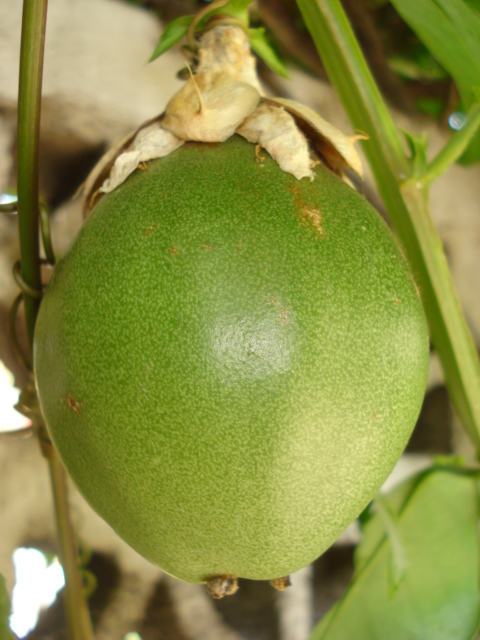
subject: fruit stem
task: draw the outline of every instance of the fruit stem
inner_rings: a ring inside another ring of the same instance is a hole
[[[222,7],[227,4],[228,0],[218,0],[210,4],[198,12],[190,24],[187,34],[190,47],[194,52],[196,48],[195,35],[195,31],[198,25],[204,17],[210,13],[214,10]]]
[[[38,158],[41,98],[47,6],[48,0],[24,0],[21,45],[18,111],[18,210],[21,257],[21,276],[27,286],[23,294],[24,298],[26,323],[30,353],[32,355],[35,324],[41,297],[28,294],[28,289],[34,293],[42,291],[39,250],[39,215]],[[93,636],[88,609],[81,591],[82,582],[78,567],[76,543],[69,515],[66,476],[56,452],[48,439],[45,428],[41,427],[38,431],[43,451],[48,461],[52,484],[61,558],[66,580],[65,590],[67,622],[69,629],[69,637],[73,640],[90,640]]]

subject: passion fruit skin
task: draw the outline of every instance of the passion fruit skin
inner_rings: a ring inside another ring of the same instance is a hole
[[[170,574],[187,581],[203,582],[210,576],[228,574],[251,579],[275,579],[303,567],[325,551],[374,496],[406,446],[421,406],[428,368],[428,336],[423,310],[409,270],[386,224],[360,195],[322,166],[317,166],[313,183],[282,172],[268,154],[258,162],[254,145],[236,137],[217,145],[188,143],[168,156],[151,162],[98,202],[67,254],[60,260],[42,302],[36,327],[34,362],[40,403],[51,437],[75,483],[92,507],[138,552]]]

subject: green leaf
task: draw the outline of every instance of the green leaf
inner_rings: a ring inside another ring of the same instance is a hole
[[[10,605],[8,594],[5,585],[5,580],[1,574],[0,577],[0,640],[13,640],[13,634],[10,629],[9,625]]]
[[[173,46],[187,34],[190,24],[194,17],[193,15],[188,15],[186,16],[182,16],[169,23],[163,33],[157,46],[149,60],[149,62],[153,61]]]
[[[465,109],[470,106],[472,98],[472,87],[480,83],[480,16],[462,0],[392,0],[393,5],[404,20],[413,30],[436,58],[455,80],[458,86]]]
[[[310,640],[386,640],[471,640],[475,634],[480,620],[480,558],[477,529],[480,510],[476,477],[454,469],[434,468],[409,480],[382,499],[394,518],[398,536],[405,554],[406,568],[402,579],[393,593],[389,587],[389,568],[392,540],[380,515],[376,513],[365,525],[364,536],[356,556],[356,562],[360,562],[351,585],[342,598],[314,630]]]
[[[388,59],[388,66],[396,73],[404,78],[409,80],[428,81],[442,80],[448,78],[448,75],[440,65],[434,63],[428,66],[421,64],[417,61],[411,60],[405,57],[399,56],[393,56]]]
[[[253,50],[267,65],[272,71],[285,78],[290,79],[290,75],[284,64],[279,58],[265,36],[265,28],[256,28],[254,29],[249,29],[250,45]]]
[[[423,98],[418,98],[415,102],[416,109],[420,112],[429,116],[433,117],[435,119],[440,120],[443,115],[444,115],[446,107],[446,102],[443,98],[425,97],[421,97]]]

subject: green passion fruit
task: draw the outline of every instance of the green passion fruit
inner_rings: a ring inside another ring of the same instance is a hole
[[[361,196],[322,165],[315,166],[315,180],[298,180],[281,170],[265,152],[259,162],[254,145],[236,136],[222,144],[188,143],[165,158],[154,160],[97,203],[67,254],[60,261],[43,298],[36,327],[34,365],[41,408],[54,443],[79,490],[96,511],[140,554],[179,579],[198,583],[221,575],[274,580],[305,566],[326,550],[375,495],[406,445],[422,403],[428,364],[428,336],[422,305],[406,263],[385,223]]]

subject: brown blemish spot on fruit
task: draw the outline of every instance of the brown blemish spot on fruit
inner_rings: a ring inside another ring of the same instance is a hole
[[[320,210],[316,207],[309,206],[302,203],[300,206],[301,212],[300,219],[305,227],[308,221],[316,231],[316,235],[320,238],[324,237],[324,233],[322,225],[322,220]]]
[[[294,194],[296,205],[299,211],[298,216],[304,227],[312,226],[315,229],[317,237],[322,238],[325,236],[322,225],[322,219],[320,209],[316,206],[308,204],[302,199],[300,191],[295,185],[291,185],[286,189]]]
[[[169,248],[170,253],[172,254],[176,254],[177,252],[177,248],[173,247]]]
[[[68,393],[67,397],[63,397],[63,399],[66,403],[69,408],[77,415],[81,418],[82,416],[80,410],[84,405],[84,403],[79,401],[75,400],[71,392],[68,392]]]
[[[233,595],[238,589],[238,582],[236,577],[230,574],[224,574],[226,575],[214,576],[207,579],[207,591],[210,596],[215,599],[221,599],[226,596]]]
[[[260,155],[261,151],[262,148],[260,144],[256,144],[255,148],[255,152],[256,160],[258,163],[263,163],[265,160],[265,156]]]
[[[376,420],[377,416],[377,415],[376,413],[372,413],[372,420]]]
[[[394,300],[397,305],[400,305],[401,304],[401,300],[395,297]]]
[[[290,576],[285,576],[280,578],[274,579],[270,581],[271,586],[275,588],[276,590],[283,591],[289,587],[291,586],[291,581]]]
[[[281,306],[277,299],[273,298],[267,300],[267,304],[271,304],[279,308],[280,312],[280,322],[284,325],[288,318],[288,311],[285,309],[281,308]]]
[[[144,230],[144,235],[147,236],[154,230],[156,229],[158,225],[157,224],[153,224]]]
[[[215,247],[212,246],[207,244],[202,243],[200,246],[204,249],[209,250],[215,250]]]

